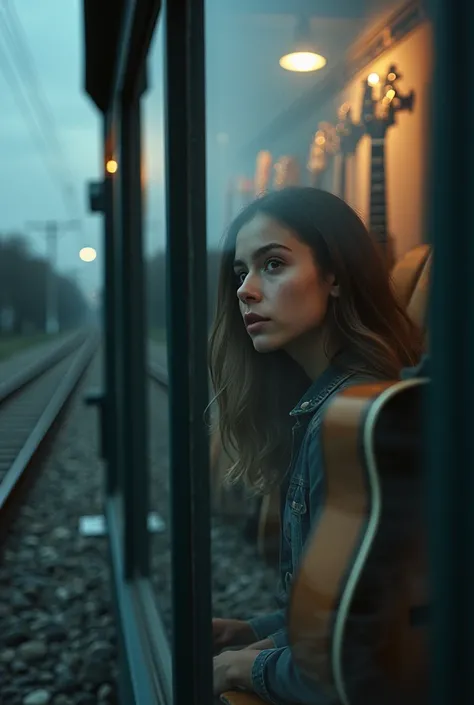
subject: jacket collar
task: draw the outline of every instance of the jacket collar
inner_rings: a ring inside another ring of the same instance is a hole
[[[355,361],[352,355],[344,351],[337,356],[324,371],[311,385],[295,407],[290,412],[290,416],[299,416],[307,414],[312,414],[331,393],[334,389],[347,379],[357,373],[350,367]]]

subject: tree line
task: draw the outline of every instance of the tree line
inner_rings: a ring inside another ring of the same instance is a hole
[[[46,296],[49,277],[54,277],[58,304],[58,319],[60,330],[72,329],[84,323],[89,314],[89,307],[81,290],[73,280],[54,271],[49,263],[33,253],[24,237],[17,234],[0,234],[0,335],[35,333],[45,331],[46,315]]]

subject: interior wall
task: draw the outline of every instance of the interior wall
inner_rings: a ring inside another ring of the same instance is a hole
[[[385,158],[388,230],[394,242],[395,252],[397,258],[416,245],[430,238],[426,232],[425,213],[428,161],[429,98],[432,73],[432,28],[427,22],[415,30],[402,42],[387,52],[355,78],[339,97],[339,103],[348,102],[353,106],[353,118],[356,122],[360,117],[363,89],[362,84],[371,72],[377,72],[383,80],[391,63],[395,64],[402,76],[399,83],[400,93],[404,94],[415,90],[414,111],[397,113],[396,124],[389,129],[386,136]],[[370,137],[363,136],[353,157],[348,157],[347,172],[347,200],[367,222],[369,210],[370,184]],[[332,187],[336,193],[337,170],[334,170]]]
[[[281,134],[276,140],[263,141],[259,148],[271,151],[274,164],[281,156],[290,155],[296,158],[300,166],[302,183],[310,183],[307,162],[311,143],[320,121],[328,121],[334,125],[337,120],[338,109],[346,101],[352,105],[353,118],[356,122],[360,116],[363,93],[362,84],[371,72],[377,72],[383,79],[391,63],[395,64],[402,76],[399,82],[399,90],[403,94],[415,91],[414,111],[397,113],[395,125],[388,130],[386,138],[386,163],[387,213],[388,228],[397,258],[421,242],[430,240],[426,226],[428,162],[430,111],[430,99],[433,65],[432,32],[430,23],[426,21],[357,75],[342,92],[323,103],[318,102],[316,97],[313,110],[293,128]],[[370,157],[370,138],[366,135],[360,142],[353,158],[349,158],[347,169],[346,199],[361,215],[366,223],[369,215]],[[328,158],[327,169],[322,178],[322,187],[339,194],[339,158]],[[252,179],[255,169],[255,154],[253,160],[248,162],[242,173]]]

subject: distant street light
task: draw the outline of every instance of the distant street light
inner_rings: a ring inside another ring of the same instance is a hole
[[[106,169],[108,173],[113,174],[117,172],[118,166],[117,161],[114,159],[109,159],[106,164]]]
[[[80,250],[79,255],[80,259],[85,262],[91,262],[95,260],[97,256],[97,253],[95,249],[91,247],[85,247]]]

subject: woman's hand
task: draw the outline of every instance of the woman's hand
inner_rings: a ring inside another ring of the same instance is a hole
[[[214,695],[219,695],[227,690],[239,687],[252,691],[252,671],[254,662],[259,652],[256,650],[244,649],[237,651],[225,651],[213,658],[213,679]]]
[[[218,652],[225,648],[233,646],[245,646],[250,644],[255,640],[255,635],[252,629],[248,623],[242,620],[232,619],[220,619],[214,618],[212,622],[214,645],[215,652]]]

